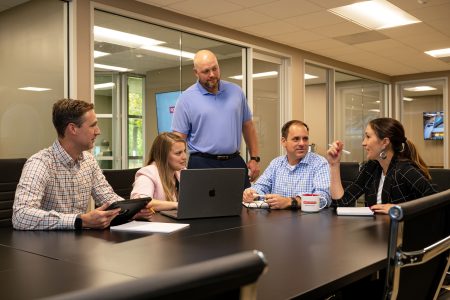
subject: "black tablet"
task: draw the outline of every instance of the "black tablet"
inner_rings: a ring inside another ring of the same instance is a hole
[[[119,201],[114,202],[105,210],[110,210],[118,208],[122,208],[121,209],[120,213],[111,221],[110,226],[120,225],[127,222],[132,219],[134,215],[140,211],[143,208],[151,201],[152,197],[145,197],[147,198],[130,199]]]

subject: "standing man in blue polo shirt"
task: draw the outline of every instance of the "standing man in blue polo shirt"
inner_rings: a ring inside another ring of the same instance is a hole
[[[252,115],[244,94],[238,85],[220,79],[220,68],[216,56],[210,50],[199,50],[194,57],[194,73],[199,80],[181,94],[176,105],[172,125],[172,130],[179,135],[186,139],[190,155],[188,168],[248,168],[251,182],[258,177],[260,171],[259,164],[260,159],[255,128],[252,119]],[[246,164],[239,153],[242,134],[250,153],[250,161]],[[245,186],[250,187],[250,178],[246,178]]]

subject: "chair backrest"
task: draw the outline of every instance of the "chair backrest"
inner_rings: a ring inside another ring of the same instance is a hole
[[[266,263],[263,253],[255,250],[244,252],[202,262],[168,270],[149,277],[132,280],[126,282],[100,288],[81,290],[48,298],[46,300],[68,300],[107,299],[111,300],[166,299],[238,299],[242,298],[249,299],[256,299],[256,287],[255,283],[266,267]]]
[[[12,215],[12,208],[14,200],[16,188],[20,178],[23,167],[26,161],[26,158],[19,158],[15,159],[0,159],[0,227],[11,227],[12,225],[11,219]]]
[[[356,178],[359,172],[359,166],[360,166],[358,162],[341,162],[340,165],[340,172],[342,185],[344,189],[353,182]]]
[[[126,199],[129,198],[132,190],[136,172],[140,169],[138,168],[134,169],[108,170],[103,170],[103,174],[104,174],[106,179],[112,187],[115,192],[120,196]]]
[[[389,211],[391,221],[390,226],[390,237],[388,251],[388,266],[385,295],[385,299],[436,299],[450,263],[449,259],[450,253],[450,190],[442,192],[394,206]]]
[[[443,191],[449,189],[450,189],[450,169],[434,168],[429,168],[429,172],[432,178],[432,183],[436,186],[438,191]]]

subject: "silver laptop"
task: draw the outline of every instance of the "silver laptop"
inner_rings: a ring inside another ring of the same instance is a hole
[[[177,219],[185,219],[215,217],[240,215],[242,207],[242,196],[244,188],[245,173],[245,169],[231,168],[215,168],[213,169],[189,169],[181,171],[178,204],[178,210],[161,211],[161,214]]]

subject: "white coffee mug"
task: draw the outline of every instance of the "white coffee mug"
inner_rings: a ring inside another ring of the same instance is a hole
[[[324,208],[326,204],[322,206],[320,204],[320,195],[316,194],[312,194],[310,193],[308,194],[302,194],[301,197],[301,211],[306,212],[317,212]]]

